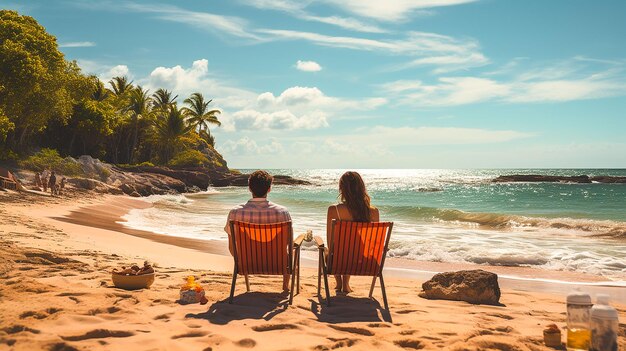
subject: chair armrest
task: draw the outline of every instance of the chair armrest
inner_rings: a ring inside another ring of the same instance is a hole
[[[305,237],[305,234],[301,234],[293,242],[295,247],[299,247],[301,246],[303,241]]]
[[[314,236],[314,238],[313,238],[315,242],[319,249],[324,248],[324,243],[322,238],[318,236]]]

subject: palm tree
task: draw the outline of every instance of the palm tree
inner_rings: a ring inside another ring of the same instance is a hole
[[[94,83],[95,84],[94,91],[91,95],[91,98],[96,101],[101,102],[105,101],[111,94],[109,90],[105,88],[104,84],[99,80],[100,79],[95,78]]]
[[[127,80],[129,79],[125,76],[121,77],[117,76],[118,77],[113,77],[109,82],[112,88],[113,93],[117,96],[122,96],[133,89],[133,82]]]
[[[162,112],[162,116],[154,121],[154,141],[161,149],[161,162],[166,163],[171,159],[175,152],[183,142],[183,138],[193,131],[194,125],[188,124],[182,111],[175,106],[170,106],[167,110]]]
[[[205,101],[201,93],[197,92],[194,93],[188,98],[183,101],[190,107],[183,107],[182,111],[188,119],[188,122],[202,134],[204,132],[210,136],[209,124],[213,124],[221,127],[221,123],[216,116],[222,112],[219,110],[208,110],[208,106],[213,100]]]
[[[140,119],[148,117],[151,111],[150,108],[152,101],[148,94],[148,90],[144,90],[141,86],[138,86],[131,91],[130,91],[128,104],[127,106],[127,110],[130,114],[132,119],[132,126],[133,130],[132,135],[132,143],[129,151],[128,162],[133,162],[137,145],[138,133],[138,122]]]
[[[153,109],[165,110],[171,106],[175,105],[176,103],[175,101],[178,95],[172,97],[172,92],[165,89],[160,88],[152,95],[153,103]]]

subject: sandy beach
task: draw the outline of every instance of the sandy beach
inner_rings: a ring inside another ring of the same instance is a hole
[[[596,286],[577,285],[591,292],[608,291],[619,303],[614,303],[620,314],[620,349],[626,349],[626,308],[623,288],[597,286],[603,279],[597,276],[519,268],[479,266],[501,276],[502,306],[473,305],[463,302],[421,299],[418,295],[422,282],[437,272],[465,268],[469,266],[392,259],[387,268],[386,282],[391,312],[383,311],[380,290],[375,290],[374,301],[367,298],[369,278],[354,278],[354,294],[334,298],[332,307],[326,307],[316,296],[316,261],[314,252],[307,252],[304,257],[300,291],[291,307],[286,304],[286,295],[280,294],[279,277],[251,277],[252,292],[246,294],[243,282],[238,285],[234,305],[226,303],[231,279],[232,262],[223,242],[170,237],[127,228],[117,222],[129,209],[150,206],[145,202],[127,197],[75,194],[68,198],[2,193],[0,199],[0,350],[227,350],[234,349],[287,350],[376,349],[385,350],[418,349],[481,350],[550,350],[543,345],[542,331],[549,323],[556,323],[565,332],[565,294],[575,286],[566,282],[582,282]],[[156,264],[157,278],[150,290],[128,291],[114,288],[109,274],[113,268],[134,263],[140,264],[145,260]],[[195,275],[205,288],[209,302],[206,306],[177,304],[179,289],[187,275]]]

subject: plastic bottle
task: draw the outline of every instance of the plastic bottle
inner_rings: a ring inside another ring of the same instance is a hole
[[[617,351],[618,349],[617,338],[619,327],[618,313],[615,308],[609,306],[609,296],[604,294],[598,294],[596,303],[591,309],[591,330],[592,334],[590,351]]]
[[[585,351],[589,350],[591,339],[590,320],[591,298],[589,294],[578,291],[573,291],[567,297],[567,350]]]

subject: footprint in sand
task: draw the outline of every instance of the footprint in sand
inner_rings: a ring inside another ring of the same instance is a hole
[[[189,332],[173,336],[170,338],[173,339],[187,338],[202,337],[208,335],[208,333],[207,332],[197,331],[191,331],[193,332]]]
[[[345,327],[333,325],[328,326],[336,330],[366,336],[373,336],[374,334],[373,332],[367,329],[354,327]]]
[[[93,309],[88,312],[87,315],[91,315],[94,316],[100,314],[105,314],[103,313],[112,314],[121,311],[121,308],[113,306],[112,306],[105,309],[101,308]]]
[[[351,339],[345,338],[341,339],[331,338],[327,338],[330,340],[334,342],[334,343],[329,346],[323,345],[317,345],[314,349],[314,350],[321,351],[325,351],[337,349],[341,348],[345,348],[354,346],[358,341],[357,339]]]
[[[35,334],[39,334],[40,332],[41,331],[35,329],[20,325],[15,325],[1,329],[0,330],[1,331],[3,331],[8,334],[16,334],[22,332],[27,332]]]
[[[371,328],[390,328],[391,326],[387,324],[381,323],[369,323],[367,326]]]
[[[117,338],[130,337],[135,335],[135,333],[128,331],[120,331],[104,329],[95,329],[84,334],[75,336],[61,336],[62,339],[68,341],[80,341],[90,339],[100,339],[114,337],[112,338]]]
[[[241,347],[248,348],[252,348],[256,346],[256,341],[252,339],[248,338],[245,338],[236,342],[235,343],[235,344]]]
[[[172,313],[168,313],[164,314],[158,315],[154,317],[154,320],[169,320],[170,316],[171,318]]]
[[[394,341],[394,344],[400,347],[410,349],[422,349],[426,346],[419,340],[413,339],[405,339],[401,340],[398,340]]]
[[[66,343],[55,343],[50,346],[49,351],[80,351],[80,350]]]
[[[267,325],[263,325],[257,326],[252,327],[252,330],[259,332],[273,331],[276,330],[297,329],[299,329],[299,327],[293,324],[271,324]]]
[[[495,317],[507,320],[511,320],[515,318],[513,317],[505,314],[497,313],[486,313],[487,316]]]
[[[25,319],[31,317],[32,317],[36,319],[44,319],[48,317],[48,314],[40,312],[32,311],[27,311],[19,315],[20,320],[21,319]]]

